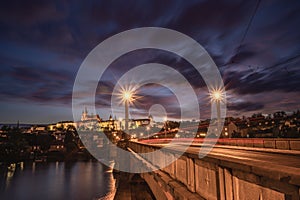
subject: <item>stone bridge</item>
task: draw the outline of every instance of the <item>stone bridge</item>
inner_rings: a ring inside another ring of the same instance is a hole
[[[286,150],[255,148],[222,146],[214,147],[212,151],[205,157],[200,159],[198,155],[201,145],[192,145],[183,153],[183,144],[174,145],[156,144],[148,144],[136,142],[129,142],[128,149],[133,152],[144,153],[157,150],[164,147],[160,154],[159,158],[154,158],[148,159],[144,157],[136,156],[140,163],[149,163],[154,166],[156,165],[155,160],[160,159],[160,161],[182,154],[177,160],[166,167],[162,169],[151,172],[141,174],[151,189],[157,199],[197,199],[246,200],[261,200],[265,199],[276,200],[299,200],[300,192],[300,151],[292,150]],[[140,167],[135,163],[135,167]]]

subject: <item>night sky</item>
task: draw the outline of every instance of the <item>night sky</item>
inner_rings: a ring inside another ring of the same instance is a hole
[[[19,120],[22,123],[49,123],[64,120],[72,120],[72,91],[75,78],[80,65],[91,50],[105,39],[125,30],[142,27],[162,27],[172,29],[183,33],[196,40],[203,46],[213,59],[220,71],[226,88],[227,100],[227,116],[248,116],[255,112],[270,113],[281,110],[290,112],[299,109],[300,95],[300,1],[296,0],[284,1],[280,0],[242,1],[214,1],[210,0],[202,1],[96,1],[66,1],[62,0],[54,1],[16,1],[1,1],[0,12],[0,64],[1,68],[0,79],[0,123],[13,123]],[[192,67],[183,59],[167,52],[151,49],[144,49],[135,51],[122,56],[110,65],[98,84],[96,100],[97,113],[104,119],[108,118],[109,113],[106,108],[110,106],[111,93],[117,81],[122,75],[135,66],[145,63],[150,63],[154,61],[165,64],[176,69],[187,78],[198,96],[202,119],[209,118],[210,114],[209,100],[207,92],[207,88],[200,75],[195,74]],[[176,98],[169,89],[159,85],[150,84],[144,86],[137,91],[138,95],[142,96],[132,109],[132,116],[147,116],[149,108],[154,104],[160,104],[164,106],[169,118],[178,118],[180,114]]]

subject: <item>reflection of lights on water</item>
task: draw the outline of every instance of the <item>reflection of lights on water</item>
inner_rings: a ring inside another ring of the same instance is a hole
[[[21,162],[20,165],[21,172],[22,171],[24,170],[24,162]]]
[[[15,170],[16,169],[10,169],[12,170],[8,170],[7,173],[7,178],[12,178],[14,174]]]
[[[35,173],[35,162],[33,162],[32,167],[32,173]]]
[[[12,178],[14,174],[14,171],[8,171],[7,174],[7,178]]]
[[[9,186],[10,182],[10,181],[14,175],[14,173],[16,169],[16,164],[10,164],[9,168],[8,166],[6,181],[6,186]]]
[[[59,163],[60,162],[56,161],[55,166],[55,172],[57,176],[59,172]]]

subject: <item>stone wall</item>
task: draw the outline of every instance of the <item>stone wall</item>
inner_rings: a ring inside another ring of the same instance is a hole
[[[277,149],[290,150],[300,151],[300,139],[291,139],[287,138],[283,139],[273,138],[244,138],[240,139],[238,138],[222,139],[222,138],[218,140],[218,144],[222,145],[241,146],[248,147],[267,148]]]
[[[268,166],[258,166],[250,165],[245,162],[239,163],[207,156],[199,160],[198,155],[188,153],[184,153],[180,158],[163,169],[149,173],[145,173],[141,176],[146,180],[153,192],[160,199],[210,199],[214,200],[218,199],[225,200],[233,199],[240,200],[276,199],[277,200],[299,200],[300,176],[300,172],[288,172],[284,170],[271,168]],[[150,145],[130,142],[129,147],[136,152],[148,152],[149,147],[152,151],[157,148]],[[163,152],[159,159],[169,159],[174,156],[179,152],[168,150]]]

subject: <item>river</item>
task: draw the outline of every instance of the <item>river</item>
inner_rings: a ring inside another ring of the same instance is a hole
[[[112,173],[108,171],[107,167],[98,162],[75,162],[71,163],[59,162],[54,162],[52,163],[29,163],[22,165],[14,170],[6,172],[1,171],[0,178],[0,199],[5,200],[20,200],[61,200],[65,199],[80,200],[89,200],[101,198],[114,189],[115,185],[115,180]]]

